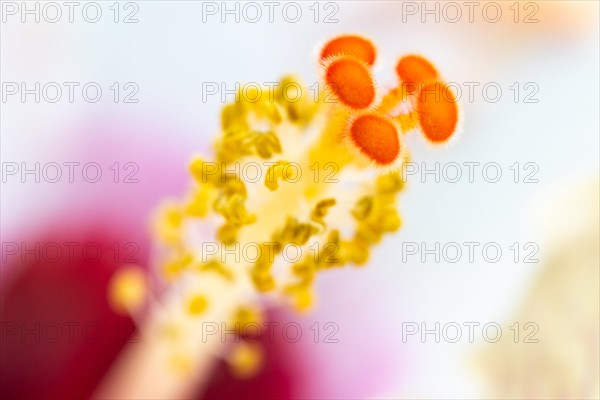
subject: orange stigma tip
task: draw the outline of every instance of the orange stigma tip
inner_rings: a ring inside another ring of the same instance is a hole
[[[365,62],[370,66],[374,64],[376,54],[376,50],[373,44],[368,40],[356,35],[344,35],[335,38],[326,43],[321,52],[320,60],[323,64],[329,57],[343,55],[348,55],[353,56]]]
[[[325,76],[325,80],[336,96],[342,103],[354,109],[363,109],[372,104],[375,98],[375,86],[369,70],[366,65],[358,60],[350,58],[339,58],[331,62],[327,67]]]
[[[349,133],[351,141],[360,151],[364,155],[374,162],[379,165],[390,165],[397,159],[400,153],[400,143],[398,130],[394,124],[389,120],[383,117],[373,114],[366,114],[360,116],[353,121]]]
[[[414,55],[409,55],[401,58],[396,67],[396,71],[400,79],[408,92],[412,94],[418,91],[420,87],[425,83],[433,81],[438,78],[438,73],[434,66],[426,59],[420,56]]]
[[[446,141],[453,135],[456,130],[458,119],[458,105],[454,94],[449,87],[440,82],[431,82],[423,87],[419,94],[417,109],[420,125],[424,135],[430,142],[437,143],[441,143]]]

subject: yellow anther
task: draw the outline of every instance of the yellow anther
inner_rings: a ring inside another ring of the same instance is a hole
[[[404,132],[408,132],[417,129],[419,126],[419,116],[417,112],[410,112],[408,113],[400,114],[394,117],[394,119],[399,125],[403,133]]]
[[[339,239],[335,241],[330,240],[323,244],[322,249],[319,254],[318,262],[320,267],[326,268],[330,268],[342,265],[341,260],[338,254],[339,253],[340,245]]]
[[[333,198],[323,200],[319,201],[313,210],[311,214],[311,220],[312,220],[319,224],[324,228],[326,227],[324,220],[324,218],[327,214],[329,209],[336,204],[336,200]]]
[[[393,172],[380,176],[377,181],[377,188],[379,192],[384,194],[391,193],[395,193],[403,189],[403,182],[401,176],[399,172]]]
[[[280,154],[282,150],[281,145],[277,136],[272,132],[266,132],[256,136],[255,143],[256,151],[259,156],[264,159],[269,159],[275,154]]]
[[[372,244],[380,242],[383,232],[383,228],[374,224],[365,223],[359,225],[357,229],[356,235],[356,239],[358,239],[361,241]]]
[[[305,311],[309,309],[314,303],[312,291],[308,288],[301,288],[296,295],[295,304],[297,308],[301,311]]]
[[[231,197],[235,195],[239,195],[242,199],[246,199],[247,195],[246,187],[243,181],[239,177],[227,174],[225,174],[221,180],[221,187],[222,191],[221,194],[225,197]]]
[[[296,169],[292,167],[290,163],[286,161],[277,161],[268,168],[265,179],[265,186],[271,190],[271,191],[275,191],[279,186],[279,180],[288,181],[294,181],[297,177],[297,173]]]
[[[312,277],[314,274],[316,265],[312,262],[310,257],[302,261],[297,263],[292,266],[292,271],[294,275],[302,279],[306,279]]]
[[[359,220],[363,220],[367,218],[370,214],[372,210],[373,206],[373,196],[365,196],[359,200],[352,211],[354,217]]]
[[[191,315],[196,316],[202,315],[208,309],[209,303],[207,298],[203,295],[195,295],[189,299],[188,304],[188,311]]]
[[[285,77],[280,82],[275,93],[275,99],[284,109],[290,122],[301,125],[309,123],[317,110],[319,106],[318,102],[313,97],[309,95],[310,91],[301,83],[293,77]]]
[[[276,232],[273,236],[273,241],[278,243],[282,246],[289,243],[295,243],[302,246],[307,243],[307,242],[311,236],[320,230],[312,224],[306,223],[299,223],[294,217],[288,217],[282,230]]]
[[[234,103],[225,105],[222,110],[221,115],[221,126],[223,130],[227,132],[232,131],[236,131],[244,129],[247,129],[247,124],[245,120],[245,115],[239,103],[235,102]]]
[[[254,145],[256,137],[256,133],[245,130],[238,130],[225,133],[225,134],[221,142],[217,144],[217,160],[220,162],[231,163],[241,159],[246,156],[252,155],[254,152]]]
[[[260,243],[259,246],[259,258],[253,267],[257,270],[268,271],[271,267],[274,261],[276,253],[280,251],[281,246],[277,245]]]
[[[193,363],[190,355],[187,355],[178,353],[171,356],[169,361],[171,367],[174,372],[182,375],[186,375],[191,372]]]
[[[251,276],[257,290],[263,292],[274,290],[276,285],[273,277],[269,271],[253,269],[251,273]]]
[[[243,306],[238,309],[233,319],[234,329],[237,329],[239,334],[247,330],[250,324],[261,324],[263,319],[262,313],[259,308],[255,307],[247,306]]]
[[[215,205],[215,210],[219,213],[226,219],[228,223],[239,226],[251,224],[256,221],[256,216],[248,212],[245,207],[245,201],[244,197],[238,194],[235,194],[230,197],[221,196],[217,201]]]
[[[285,290],[292,300],[294,305],[298,311],[306,311],[313,305],[314,301],[313,293],[310,289],[306,284],[301,283],[286,287]]]
[[[368,245],[363,242],[359,240],[355,240],[351,242],[344,242],[341,246],[340,256],[345,258],[347,261],[359,266],[364,264],[368,261],[369,255],[369,249]]]
[[[171,226],[176,227],[180,227],[182,223],[183,219],[182,213],[180,209],[177,207],[169,207],[166,211],[166,222]]]
[[[230,244],[234,243],[237,239],[237,237],[240,227],[236,225],[230,223],[226,223],[218,228],[216,236],[217,239],[225,244]]]
[[[125,266],[117,270],[111,279],[108,289],[109,296],[109,301],[114,311],[121,313],[128,313],[137,309],[141,306],[146,296],[147,288],[145,274],[139,266]]]
[[[200,158],[194,158],[190,164],[189,169],[192,175],[199,184],[205,184],[209,182],[211,177],[213,173],[217,171],[217,166],[213,163],[205,163],[205,161]]]
[[[235,278],[234,273],[227,267],[217,260],[213,259],[205,263],[199,264],[198,271],[205,272],[205,271],[212,272],[216,273],[225,279],[232,282]]]
[[[212,192],[207,183],[196,188],[192,196],[187,205],[186,210],[186,214],[196,217],[202,217],[206,216],[209,210],[209,204]]]
[[[190,254],[185,254],[176,256],[171,259],[164,264],[163,268],[164,276],[166,280],[171,280],[180,275],[180,273],[186,269],[193,261],[193,256]]]
[[[168,324],[161,325],[159,328],[159,334],[163,337],[169,340],[174,341],[178,339],[181,335],[181,328],[176,325],[172,323],[166,323]]]
[[[227,359],[232,375],[239,379],[249,379],[261,372],[264,364],[264,352],[260,344],[256,343],[241,342],[234,345]]]
[[[398,213],[395,209],[391,208],[382,216],[381,222],[381,226],[383,230],[389,232],[393,232],[397,230],[401,227],[401,219]]]
[[[175,246],[179,243],[181,236],[181,229],[183,225],[184,217],[184,213],[180,205],[174,203],[170,203],[163,206],[163,207],[159,212],[154,222],[154,229],[158,237],[167,244]]]

